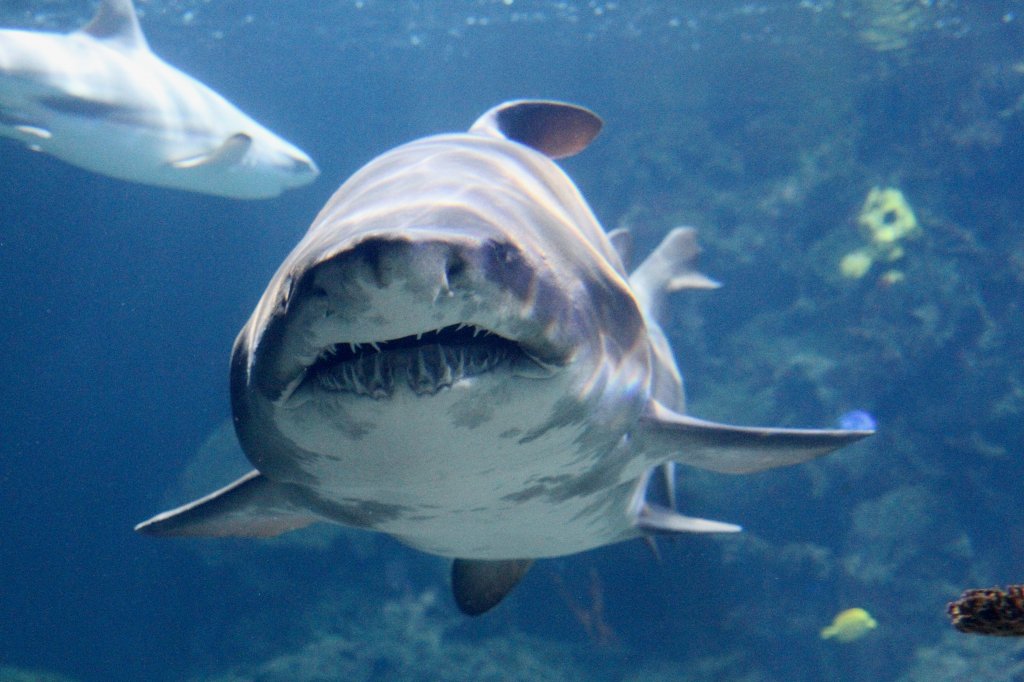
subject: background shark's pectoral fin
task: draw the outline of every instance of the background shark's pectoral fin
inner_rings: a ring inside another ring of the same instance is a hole
[[[519,583],[532,564],[533,560],[478,560],[454,559],[451,576],[453,593],[457,606],[463,613],[473,616],[482,614],[494,607]]]
[[[828,430],[741,427],[705,421],[674,412],[653,400],[642,420],[643,426],[637,434],[648,454],[656,459],[672,459],[688,465],[725,473],[748,473],[800,463],[826,454],[870,435],[874,431]]]
[[[154,536],[241,537],[269,537],[307,526],[320,519],[293,502],[287,487],[270,481],[257,471],[252,471],[233,483],[209,495],[177,508],[159,514],[135,527],[136,532]]]
[[[470,129],[472,133],[502,137],[530,147],[554,159],[562,158],[574,155],[585,149],[601,130],[603,122],[595,113],[581,106],[550,100],[516,100],[503,103],[489,110],[478,119]]]
[[[52,138],[52,133],[47,129],[41,127],[29,125],[18,125],[14,128],[19,132],[34,139],[47,140]]]
[[[238,164],[249,150],[253,142],[252,138],[244,133],[236,133],[228,138],[215,149],[209,152],[174,161],[169,164],[175,168],[184,170],[202,167],[229,167]]]

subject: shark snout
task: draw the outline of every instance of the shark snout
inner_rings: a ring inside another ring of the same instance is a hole
[[[538,272],[515,245],[496,239],[482,239],[436,230],[411,230],[401,234],[368,235],[335,252],[312,270],[309,278],[314,290],[320,291],[337,306],[335,317],[351,321],[353,340],[376,340],[399,337],[458,324],[473,325],[520,340],[531,335],[525,328],[536,321],[533,307]]]
[[[290,157],[288,165],[288,172],[293,178],[293,186],[299,186],[307,184],[319,177],[320,171],[318,167],[312,159],[303,154]]]
[[[256,329],[253,370],[269,396],[286,397],[305,384],[377,398],[387,397],[395,386],[409,386],[416,394],[429,395],[452,383],[504,367],[518,376],[543,377],[567,363],[571,349],[559,337],[558,296],[543,284],[544,278],[516,245],[495,239],[480,239],[453,232],[421,231],[401,233],[368,234],[341,247],[335,246],[318,259],[306,252],[313,264],[288,280],[276,294],[279,302],[262,332]]]

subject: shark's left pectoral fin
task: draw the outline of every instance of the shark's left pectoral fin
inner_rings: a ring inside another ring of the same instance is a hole
[[[233,483],[209,495],[177,508],[159,514],[135,527],[138,533],[156,536],[226,537],[269,537],[310,525],[320,519],[294,503],[289,486],[272,482],[257,471],[252,471]]]
[[[692,466],[725,473],[743,474],[796,464],[821,456],[873,434],[873,431],[829,430],[741,427],[711,422],[676,413],[655,401],[651,401],[636,435],[648,456],[658,460],[670,459]]]
[[[453,593],[457,606],[464,614],[472,616],[481,615],[495,606],[518,584],[534,562],[528,559],[516,560],[479,560],[455,559],[452,568],[451,577]]]
[[[249,150],[253,142],[252,138],[244,133],[237,133],[227,138],[221,145],[209,152],[173,161],[169,164],[174,168],[184,170],[206,167],[218,167],[225,168],[233,166],[239,163]]]

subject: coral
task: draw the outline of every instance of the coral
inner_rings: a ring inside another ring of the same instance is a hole
[[[851,550],[843,559],[844,570],[859,582],[878,585],[889,583],[916,563],[925,549],[920,539],[935,533],[938,506],[934,496],[922,486],[904,486],[890,491],[879,498],[862,502],[854,508]]]
[[[925,24],[927,17],[924,4],[916,0],[860,0],[858,10],[858,20],[861,26],[858,36],[862,42],[872,49],[881,52],[899,50],[905,48],[913,37]]]
[[[885,188],[874,187],[869,191],[857,221],[870,238],[871,242],[880,248],[895,249],[902,239],[916,235],[919,230],[918,222],[913,210],[900,190],[891,187]],[[888,252],[882,253],[890,260],[895,260],[902,255],[902,251],[895,253]]]
[[[850,279],[858,279],[867,274],[873,264],[874,259],[870,251],[864,248],[859,248],[843,256],[840,262],[840,270],[843,276]]]
[[[868,244],[846,254],[840,261],[840,274],[849,279],[859,279],[866,275],[875,262],[893,262],[903,258],[905,251],[902,243],[904,239],[916,237],[921,231],[916,215],[901,191],[893,187],[886,188],[874,187],[869,191],[857,220]],[[904,275],[900,270],[889,270],[880,278],[882,283],[889,285],[902,281]]]
[[[1005,591],[998,588],[965,590],[959,599],[949,604],[947,610],[955,628],[961,632],[1002,636],[1024,636],[1024,585],[1010,585]]]
[[[0,682],[73,682],[72,678],[56,673],[25,669],[0,665]]]
[[[472,640],[459,638],[454,633],[461,619],[437,613],[437,593],[432,589],[417,595],[409,595],[374,608],[372,602],[362,601],[359,613],[339,614],[335,621],[342,624],[336,631],[322,632],[298,650],[215,678],[216,682],[310,682],[324,680],[345,680],[349,682],[389,679],[427,682],[464,680],[506,682],[545,680],[572,680],[590,678],[574,665],[565,648],[519,634]]]
[[[946,631],[937,645],[916,649],[913,663],[906,672],[898,678],[898,682],[961,682],[965,680],[984,680],[988,682],[1016,682],[1024,677],[1024,662],[1020,659],[1024,651],[1024,642],[1017,640],[994,642],[980,638],[966,638],[956,633]]]

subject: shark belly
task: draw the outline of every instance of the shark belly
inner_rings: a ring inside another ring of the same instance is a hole
[[[557,381],[519,378],[496,372],[455,382],[427,398],[402,387],[385,402],[316,390],[288,401],[297,409],[279,409],[273,420],[282,437],[295,445],[278,460],[264,459],[258,463],[265,475],[309,487],[313,508],[327,520],[387,533],[414,547],[433,554],[484,559],[567,555],[635,535],[624,509],[624,489],[646,466],[623,443],[622,425],[638,417],[637,401],[601,399],[617,412],[605,415],[609,429],[592,422],[597,396],[578,397],[571,372]]]
[[[485,113],[466,133],[433,136],[404,145],[373,160],[341,186],[279,268],[234,344],[230,380],[233,415],[241,446],[256,469],[222,489],[141,523],[136,530],[153,535],[266,537],[324,520],[384,533],[425,551],[453,558],[452,586],[458,608],[473,616],[491,609],[517,584],[535,558],[565,555],[651,533],[738,532],[739,526],[685,516],[677,512],[672,462],[738,475],[803,462],[864,437],[870,432],[747,427],[713,423],[686,415],[681,376],[657,316],[666,293],[716,285],[690,266],[697,251],[692,230],[675,230],[628,276],[623,252],[603,231],[570,179],[550,160],[580,152],[598,132],[601,120],[583,108],[562,103],[524,100],[502,104]],[[649,486],[656,473],[665,478],[658,490]]]

